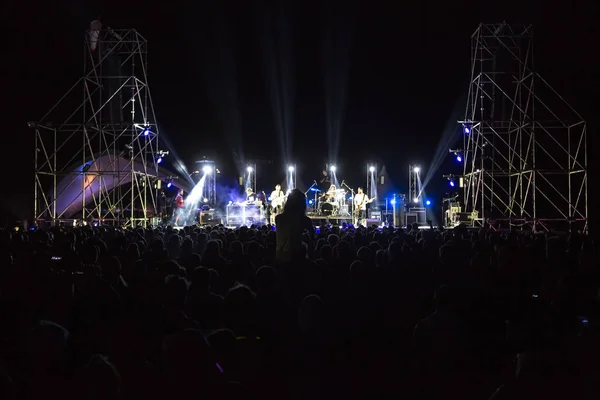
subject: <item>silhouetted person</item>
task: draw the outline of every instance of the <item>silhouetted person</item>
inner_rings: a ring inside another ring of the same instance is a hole
[[[287,263],[291,262],[299,255],[304,253],[303,244],[303,234],[305,230],[312,231],[312,222],[306,215],[306,198],[303,192],[295,188],[289,195],[282,214],[276,216],[276,261],[283,263]]]

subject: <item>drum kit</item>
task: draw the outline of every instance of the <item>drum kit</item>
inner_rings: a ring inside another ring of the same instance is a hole
[[[338,189],[327,192],[319,198],[318,211],[319,215],[330,217],[341,216],[349,216],[350,214],[348,210],[347,197],[346,190],[342,189]]]

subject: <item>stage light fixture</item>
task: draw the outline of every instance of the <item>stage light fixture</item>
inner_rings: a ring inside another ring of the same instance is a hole
[[[246,170],[247,170],[248,173],[252,173],[253,172],[253,168],[252,166],[248,166]]]
[[[415,172],[413,173],[419,173],[420,171],[420,167],[414,167],[413,171]]]
[[[391,200],[390,203],[391,205],[395,205],[396,203],[396,199],[395,198]]]
[[[205,174],[209,174],[212,173],[213,169],[211,166],[207,165],[202,168],[204,169],[202,169]]]
[[[466,134],[470,134],[471,130],[470,126],[466,125],[463,128],[463,132]]]
[[[332,172],[335,172],[336,170],[336,166],[334,165],[333,164],[330,168],[331,173]]]
[[[462,162],[462,157],[460,155],[456,155],[456,161],[458,162]]]
[[[169,181],[167,184],[167,188],[171,188],[172,186],[172,182]]]
[[[159,164],[162,162],[162,159],[163,161],[162,157],[158,157],[156,161],[158,165]]]
[[[204,198],[203,201],[205,203],[209,202],[208,201],[208,198]]]
[[[294,172],[295,169],[294,166],[289,166],[288,168],[288,172]]]
[[[431,201],[430,200],[426,200],[426,205],[429,205],[427,206],[431,205]]]
[[[454,180],[449,180],[449,184],[451,187],[455,187],[455,183]]]
[[[370,166],[369,169],[369,170],[371,173],[375,172],[375,167],[374,166]]]
[[[419,201],[419,198],[415,197],[414,199],[413,197],[413,202],[416,203],[420,202]]]
[[[150,132],[150,128],[149,127],[145,127],[147,128],[144,128],[143,132],[144,136],[148,136]]]

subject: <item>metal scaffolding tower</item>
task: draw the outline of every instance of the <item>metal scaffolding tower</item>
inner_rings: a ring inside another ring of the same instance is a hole
[[[252,189],[253,193],[256,193],[257,191],[256,179],[257,175],[257,168],[256,163],[247,163],[245,174],[245,189],[249,189],[248,188]]]
[[[409,189],[408,194],[408,198],[407,200],[411,206],[422,206],[423,201],[422,196],[421,189],[420,176],[421,168],[416,165],[409,165],[408,170]]]
[[[42,224],[82,221],[117,224],[127,226],[146,225],[157,213],[158,164],[158,132],[147,79],[147,42],[135,29],[115,30],[103,29],[98,21],[94,21],[90,30],[85,33],[83,75],[59,101],[38,122],[30,122],[29,126],[35,130],[35,222]]]
[[[464,120],[459,122],[463,128],[464,188],[464,203],[476,226],[494,221],[522,227],[530,226],[532,230],[566,229],[587,231],[587,163],[586,122],[533,68],[533,35],[531,25],[511,25],[503,24],[480,24],[471,38],[471,78]]]
[[[200,173],[200,178],[198,183],[204,180],[201,184],[202,191],[201,196],[201,200],[204,204],[214,208],[218,206],[217,199],[216,182],[217,176],[220,172],[214,161],[204,158],[204,159],[196,161],[196,164]]]

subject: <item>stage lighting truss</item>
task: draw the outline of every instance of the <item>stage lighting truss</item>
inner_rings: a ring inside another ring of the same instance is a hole
[[[34,220],[41,224],[54,224],[75,219],[93,220],[127,226],[147,225],[152,217],[159,216],[157,182],[160,178],[158,164],[166,153],[159,155],[158,148],[159,133],[147,78],[147,42],[135,29],[114,30],[109,28],[101,29],[98,20],[85,34],[83,75],[39,121],[28,125],[35,131],[34,164]]]
[[[364,192],[371,198],[377,197],[377,193],[378,171],[377,165],[373,163],[369,163],[366,167],[366,183]]]
[[[296,165],[292,164],[291,164],[287,166],[286,181],[286,192],[288,192],[296,188],[296,184],[297,170]]]
[[[573,107],[552,88],[533,68],[533,35],[531,25],[511,25],[504,24],[480,24],[471,38],[471,77],[464,121],[458,121],[462,130],[465,189],[464,200],[467,212],[474,216],[474,224],[483,225],[487,221],[506,221],[512,226],[529,226],[534,230],[565,229],[587,231],[588,212],[587,145],[587,124]]]
[[[257,190],[256,180],[257,174],[257,168],[256,163],[249,163],[246,167],[245,173],[244,182],[245,189],[251,188],[252,189],[255,194]]]
[[[408,171],[409,187],[408,197],[412,202],[414,204],[418,204],[422,203],[420,183],[420,174],[421,170],[420,166],[414,165],[409,165]]]
[[[216,166],[214,161],[206,159],[203,159],[196,162],[199,180],[204,179],[203,193],[202,194],[203,198],[203,202],[210,206],[216,206],[217,199],[216,196],[216,183],[217,177],[220,172]]]

